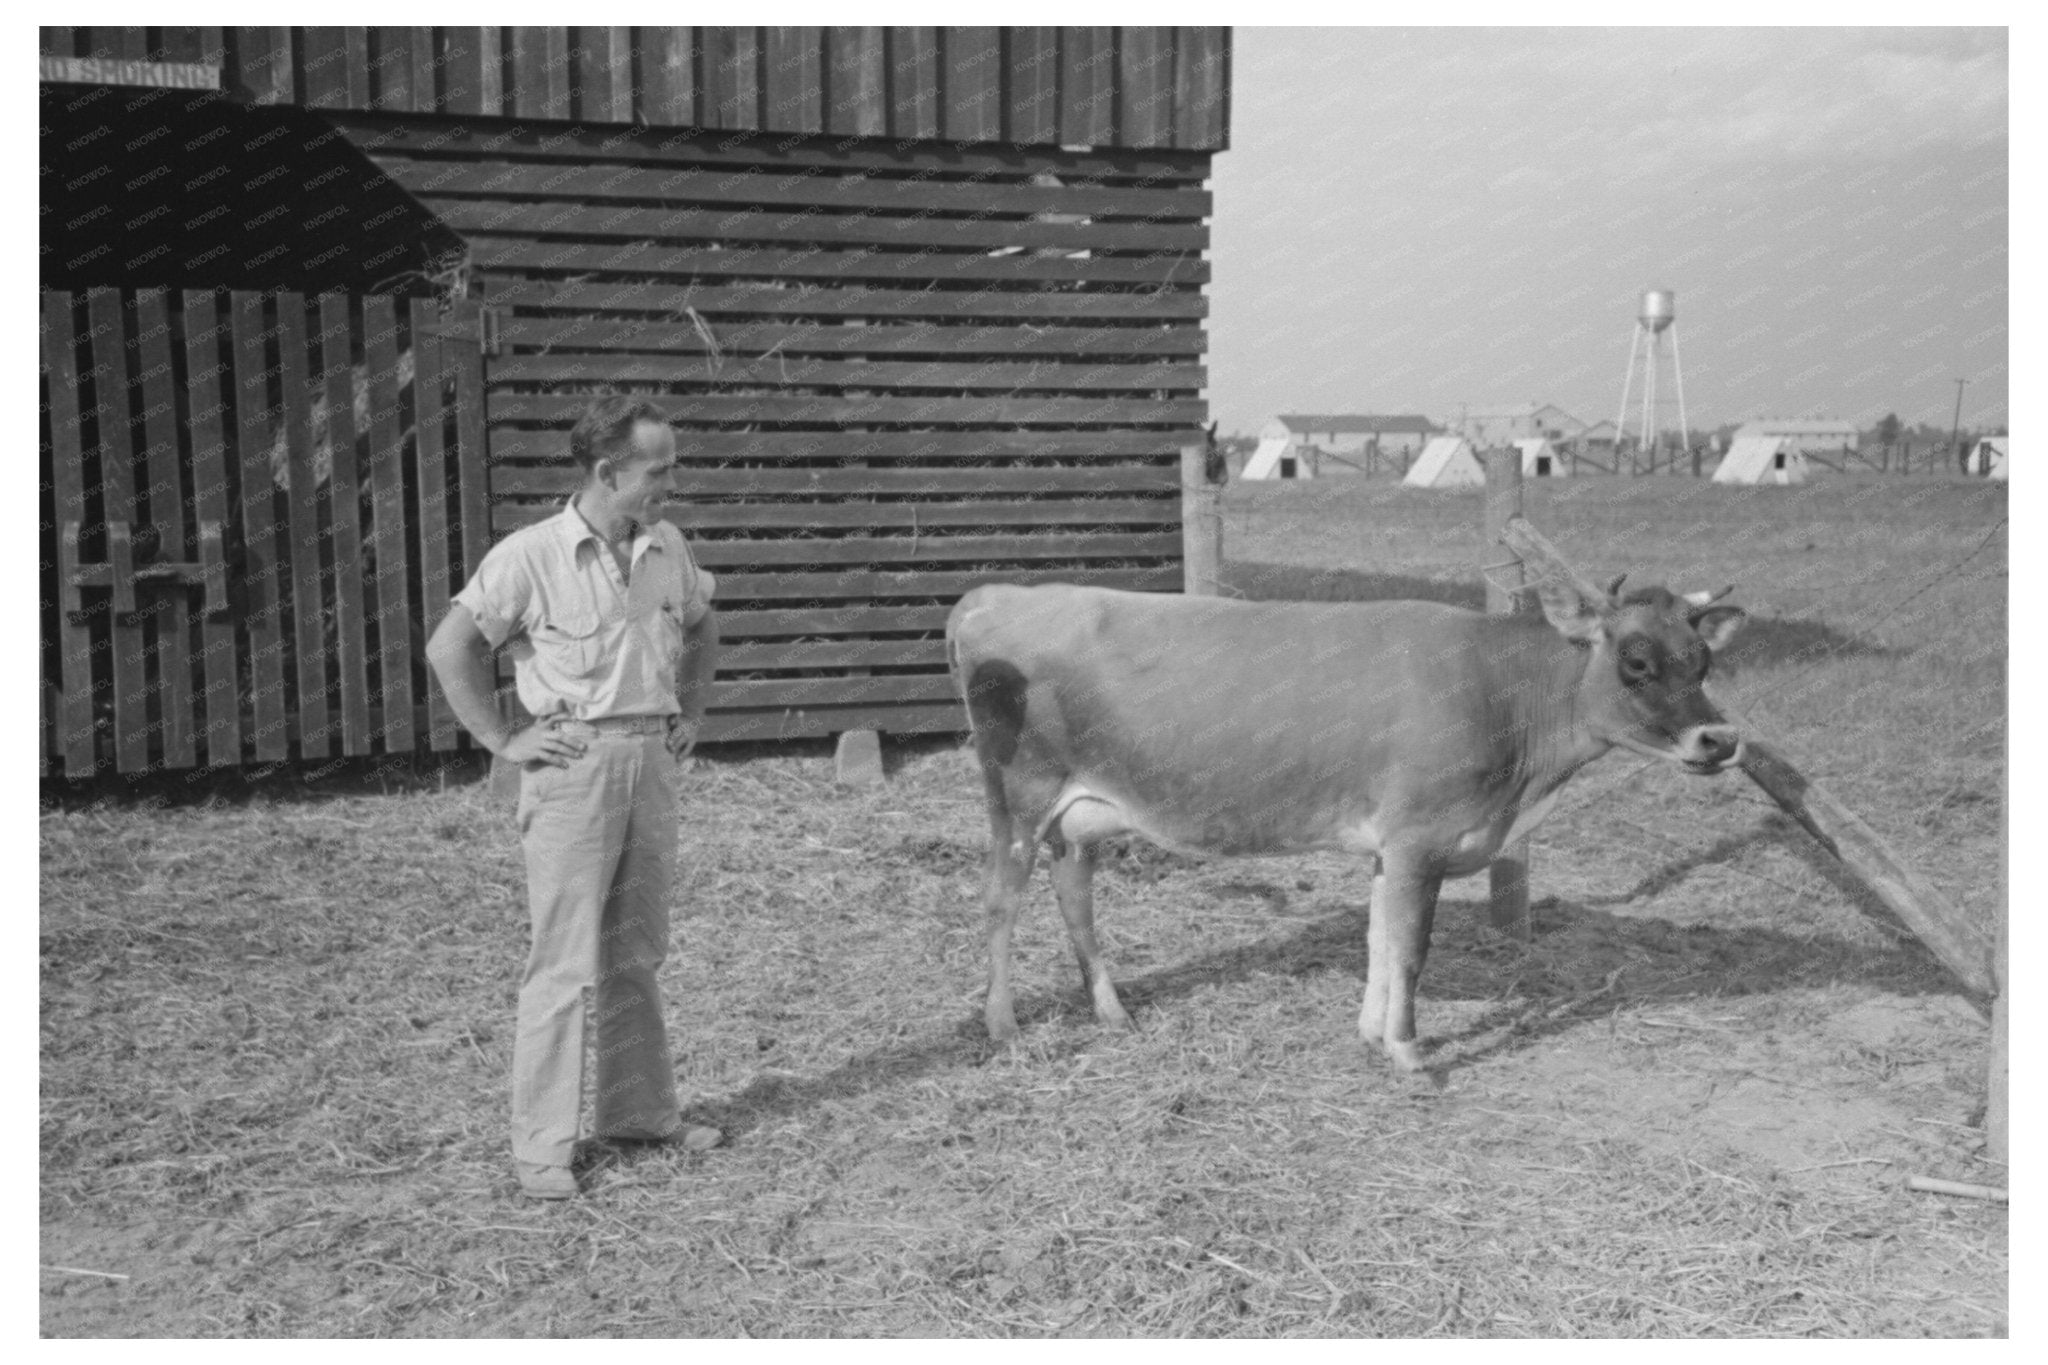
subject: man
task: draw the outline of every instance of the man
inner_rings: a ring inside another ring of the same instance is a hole
[[[569,435],[583,484],[556,515],[505,538],[488,552],[428,643],[428,657],[459,720],[482,745],[520,767],[519,826],[527,873],[533,939],[519,998],[513,1065],[512,1149],[521,1187],[532,1198],[568,1198],[578,1193],[572,1169],[577,1142],[591,1137],[662,1140],[678,1136],[680,1120],[656,974],[666,955],[676,848],[678,766],[693,746],[708,695],[717,647],[712,576],[697,567],[680,531],[661,519],[676,460],[676,440],[662,411],[643,399],[615,395],[592,403]],[[534,720],[516,728],[501,720],[494,702],[493,652],[508,645],[513,653],[519,699]]]

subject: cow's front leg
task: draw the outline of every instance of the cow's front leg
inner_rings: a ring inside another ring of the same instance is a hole
[[[1094,868],[1093,849],[1069,841],[1060,846],[1051,866],[1057,899],[1080,969],[1084,991],[1089,994],[1099,1023],[1126,1028],[1132,1024],[1118,997],[1095,936],[1093,920],[1092,879]]]
[[[1441,877],[1419,860],[1390,857],[1383,861],[1381,874],[1375,878],[1368,933],[1368,974],[1359,1027],[1364,1042],[1380,1045],[1398,1068],[1412,1073],[1423,1068],[1415,1021],[1417,986],[1427,953]]]

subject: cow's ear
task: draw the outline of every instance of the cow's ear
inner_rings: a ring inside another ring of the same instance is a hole
[[[1719,654],[1729,645],[1747,619],[1746,611],[1737,607],[1713,607],[1695,614],[1692,619],[1695,630],[1713,653]]]
[[[1575,641],[1591,643],[1598,639],[1604,619],[1603,604],[1585,596],[1571,582],[1552,580],[1540,584],[1538,591],[1545,616],[1554,629],[1567,638]]]

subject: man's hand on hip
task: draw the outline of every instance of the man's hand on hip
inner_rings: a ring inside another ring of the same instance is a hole
[[[585,745],[561,733],[546,722],[535,722],[513,733],[497,751],[498,756],[511,762],[524,763],[537,761],[564,768],[585,752]]]
[[[668,727],[665,741],[672,758],[679,760],[689,755],[697,741],[699,722],[685,719],[677,714],[670,714],[667,718]]]

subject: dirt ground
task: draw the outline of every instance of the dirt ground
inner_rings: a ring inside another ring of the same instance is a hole
[[[57,800],[41,816],[41,1331],[47,1336],[2001,1336],[2008,1320],[2006,1207],[1908,1190],[1910,1174],[2004,1186],[1981,1135],[1988,1026],[1938,966],[1869,916],[1800,833],[1740,779],[1697,780],[1611,755],[1577,780],[1535,840],[1534,941],[1506,941],[1483,927],[1484,880],[1448,885],[1421,994],[1432,1076],[1399,1078],[1356,1041],[1368,882],[1342,858],[1195,861],[1135,846],[1111,853],[1097,882],[1101,936],[1137,1028],[1105,1033],[1087,1011],[1041,870],[1018,935],[1020,1045],[990,1049],[979,1022],[985,963],[977,889],[986,831],[971,757],[950,741],[891,745],[887,785],[838,790],[821,746],[704,757],[690,772],[667,1004],[689,1117],[725,1131],[716,1150],[597,1147],[583,1169],[584,1199],[543,1208],[518,1197],[503,1147],[512,996],[524,938],[519,864],[508,811],[481,781],[339,776],[226,800]],[[1730,706],[1768,715],[1801,759],[1972,913],[1996,913],[2004,698],[1987,729],[1979,708],[2004,640],[1958,624],[1980,581],[1874,622],[1852,595],[1783,586],[1803,540],[1754,556],[1780,621],[1816,623],[1869,647],[1820,662],[1764,654],[1726,685]],[[1888,602],[1979,543],[1986,520],[1958,505],[1950,532],[1887,559]],[[1331,554],[1348,509],[1260,508],[1261,491],[1231,515],[1273,529],[1265,559],[1313,516]],[[1854,563],[1810,582],[1856,583]],[[1900,520],[1942,518],[1901,501]]]

